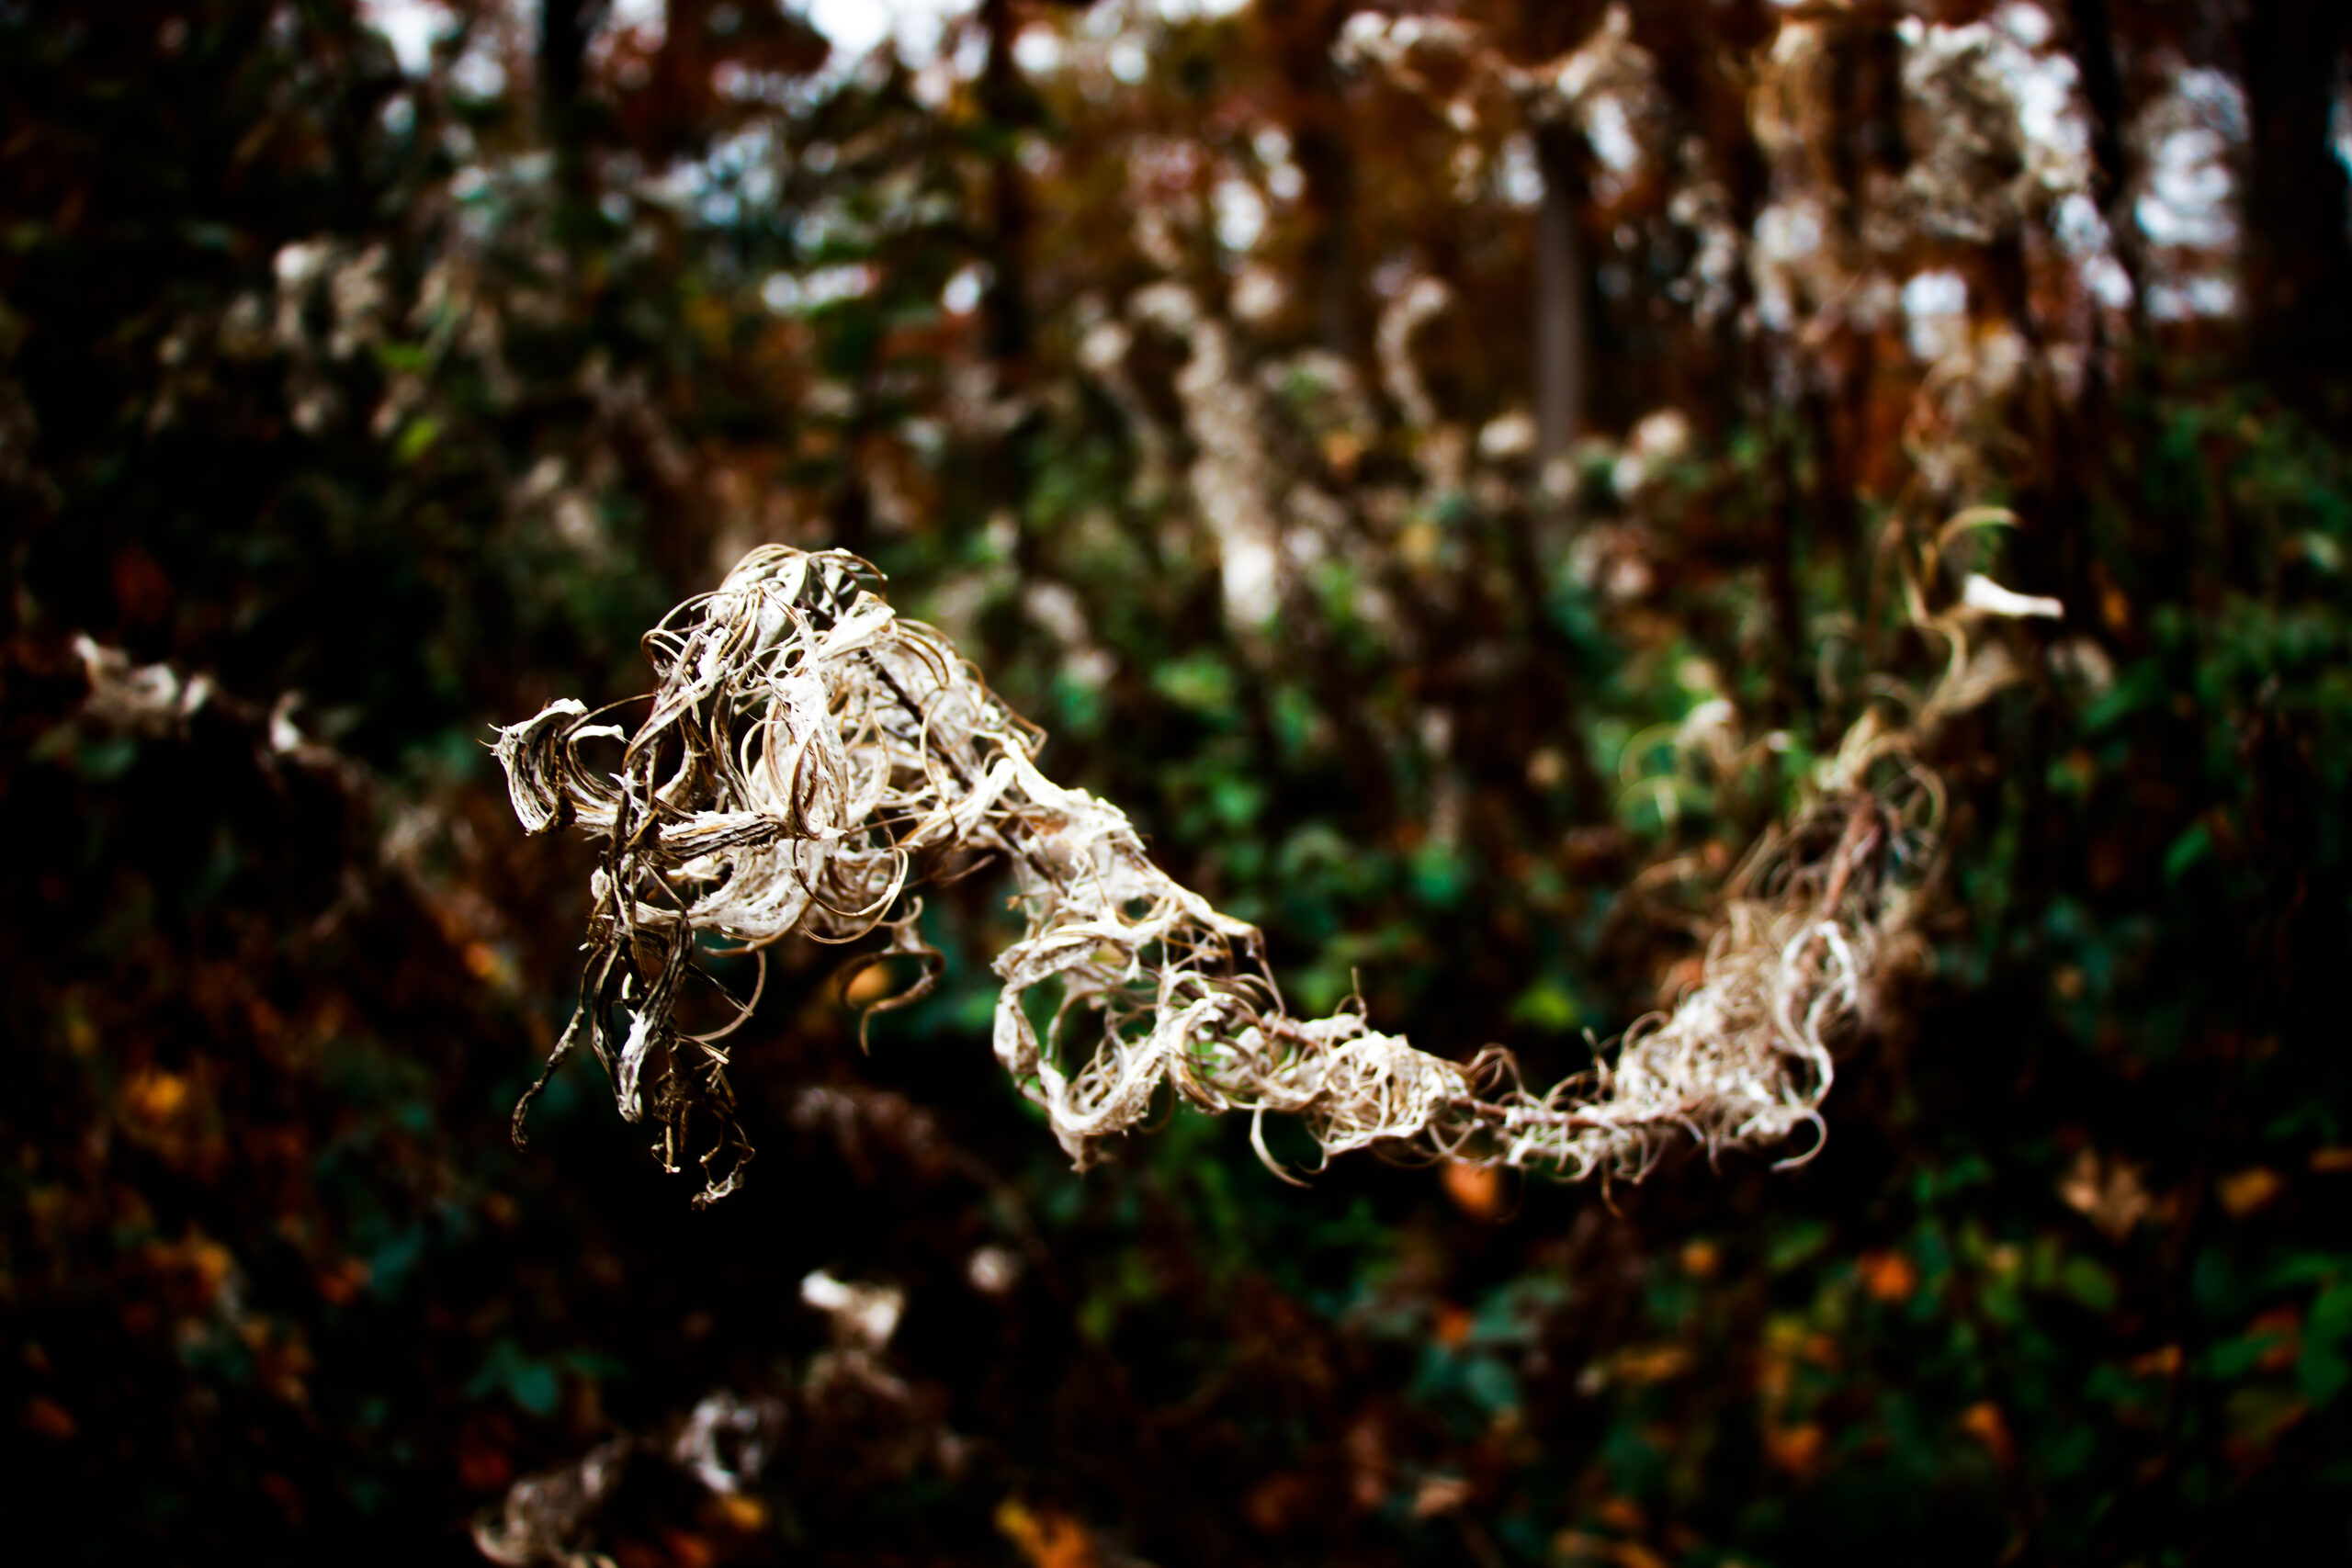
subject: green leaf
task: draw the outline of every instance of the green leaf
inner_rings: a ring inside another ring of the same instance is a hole
[[[2119,1298],[2118,1287],[2111,1272],[2094,1259],[2077,1255],[2069,1257],[2060,1265],[2053,1285],[2057,1292],[2093,1312],[2103,1314],[2113,1310]]]
[[[421,374],[430,368],[430,355],[424,345],[388,341],[374,346],[375,357],[386,369]]]
[[[1532,985],[1514,999],[1510,1015],[1512,1021],[1547,1033],[1564,1033],[1575,1029],[1581,1017],[1575,998],[1560,982],[1547,976]]]
[[[1457,903],[1467,889],[1470,872],[1461,853],[1450,847],[1433,840],[1424,843],[1411,858],[1411,874],[1416,895],[1424,903],[1442,909]]]
[[[439,425],[433,419],[426,417],[416,420],[401,433],[395,448],[397,457],[403,463],[413,463],[424,455],[434,445],[439,434]]]
[[[2188,871],[2211,855],[2213,847],[2211,832],[2201,821],[2193,825],[2177,838],[2166,852],[2164,863],[2164,874],[2167,884],[2177,884]]]
[[[1768,1246],[1765,1259],[1767,1270],[1773,1273],[1789,1272],[1806,1264],[1826,1248],[1831,1239],[1829,1226],[1818,1221],[1798,1221],[1791,1224]]]
[[[1467,1360],[1463,1378],[1464,1387],[1473,1401],[1487,1411],[1497,1413],[1515,1407],[1520,1404],[1521,1393],[1519,1380],[1510,1368],[1498,1359],[1487,1356],[1476,1356]]]
[[[1177,705],[1204,716],[1219,717],[1230,716],[1234,706],[1234,679],[1230,668],[1214,653],[1204,653],[1159,666],[1150,677],[1155,691]]]
[[[2301,1352],[2297,1370],[2297,1383],[2314,1408],[2331,1403],[2352,1379],[2352,1362],[2345,1354],[2345,1341],[2352,1336],[2352,1283],[2333,1285],[2318,1293],[2305,1319]]]
[[[466,1392],[476,1399],[492,1393],[503,1393],[526,1413],[541,1418],[552,1415],[560,1396],[560,1382],[554,1364],[526,1356],[513,1339],[503,1339],[493,1345]]]

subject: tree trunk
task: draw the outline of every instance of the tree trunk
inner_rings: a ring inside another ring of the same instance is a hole
[[[1356,7],[1352,0],[1262,0],[1257,10],[1284,88],[1284,110],[1294,159],[1303,178],[1302,202],[1307,232],[1300,271],[1304,287],[1311,290],[1316,339],[1324,350],[1353,363],[1358,357],[1356,271],[1350,231],[1355,197],[1355,161],[1345,121],[1340,85],[1331,56],[1341,29]]]
[[[2330,123],[2346,26],[2346,8],[2329,0],[2253,0],[2242,33],[2244,73],[2252,131],[2252,161],[2245,193],[2245,277],[2251,368],[2280,395],[2327,423],[2341,425],[2346,414],[2340,389],[2352,336],[2352,245],[2347,245],[2346,175],[2330,143]]]
[[[585,231],[586,215],[593,194],[583,144],[585,138],[582,101],[586,48],[607,10],[607,0],[542,0],[537,56],[542,128],[553,157],[557,202],[556,231],[568,248],[575,248]]]
[[[1587,367],[1590,338],[1587,310],[1587,267],[1578,233],[1578,211],[1584,188],[1581,152],[1575,133],[1564,127],[1546,127],[1536,139],[1544,191],[1538,214],[1535,277],[1536,356],[1536,413],[1539,460],[1546,467],[1566,455],[1584,427],[1587,415]]]
[[[1000,394],[1012,392],[1026,383],[1032,335],[1026,276],[1030,212],[1017,157],[1017,134],[1029,117],[1013,50],[1021,27],[1011,0],[983,0],[979,16],[988,41],[979,96],[990,142],[989,165],[993,232],[991,279],[982,299],[988,354],[997,368]]]

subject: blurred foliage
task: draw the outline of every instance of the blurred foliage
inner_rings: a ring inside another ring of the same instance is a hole
[[[1726,1562],[2261,1561],[2344,1550],[2352,1461],[2352,1097],[2338,997],[2352,908],[2352,467],[2339,360],[2308,297],[2314,370],[2228,313],[2169,311],[2243,247],[2131,234],[2165,114],[2200,112],[2249,167],[2290,158],[2266,133],[2302,114],[2269,6],[2011,6],[2000,37],[2071,65],[2109,243],[2069,251],[2064,202],[1886,204],[1928,160],[1900,71],[1980,16],[1662,4],[1632,22],[1647,86],[1548,119],[1431,42],[1442,20],[1527,71],[1595,35],[1600,8],[1462,5],[1392,51],[1340,49],[1348,7],[1273,0],[1226,17],[989,1],[927,62],[831,59],[806,23],[763,4],[671,0],[662,22],[454,4],[413,70],[345,0],[71,8],[0,3],[0,508],[11,521],[0,787],[7,818],[0,1520],[65,1562],[464,1558],[470,1519],[621,1433],[635,1454],[576,1543],[630,1567],[741,1561]],[[481,740],[559,693],[639,690],[636,635],[763,539],[859,549],[1052,735],[1052,770],[1125,806],[1173,873],[1270,932],[1277,972],[1318,1010],[1359,983],[1374,1021],[1458,1055],[1494,1039],[1555,1073],[1690,981],[1715,887],[1882,681],[1933,671],[1884,562],[1965,504],[2021,516],[1973,568],[2065,603],[2036,670],[1946,749],[1951,852],[1928,953],[1850,1047],[1814,1162],[1684,1164],[1607,1192],[1345,1161],[1293,1191],[1259,1168],[1241,1129],[1183,1117],[1081,1181],[998,1077],[985,1042],[999,897],[983,876],[951,891],[948,983],[857,1052],[825,952],[786,950],[737,1060],[763,1155],[746,1193],[695,1214],[574,1064],[518,1155],[505,1116],[569,1010],[585,845],[522,839]],[[1547,452],[1529,301],[1548,297],[1533,209],[1573,171],[1591,434]],[[215,684],[181,716],[116,723],[91,708],[74,633]],[[714,1389],[776,1411],[775,1456],[730,1491],[669,1461]],[[854,1345],[801,1294],[814,1269],[904,1292],[897,1331]],[[1961,278],[1958,321],[1863,310],[1877,282]],[[2235,85],[2235,109],[2166,87],[2188,62]],[[2256,210],[2248,278],[2295,272]],[[1767,245],[1801,209],[1826,216],[1813,251]]]

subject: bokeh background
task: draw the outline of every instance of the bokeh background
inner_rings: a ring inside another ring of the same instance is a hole
[[[748,1562],[1727,1564],[2264,1562],[2352,1549],[2352,1104],[2343,983],[2350,962],[2352,118],[2344,8],[2316,0],[1735,0],[820,5],[756,0],[300,0],[85,6],[0,2],[0,500],[9,570],[1,679],[0,1529],[51,1562]],[[1947,655],[1916,623],[1905,565],[1973,507],[2018,519],[1956,542],[1951,561],[2064,610],[2000,628],[2031,677],[1942,737],[1948,856],[1915,953],[1842,1053],[1817,1159],[1683,1158],[1610,1189],[1345,1159],[1295,1190],[1260,1168],[1242,1127],[1183,1114],[1081,1179],[995,1070],[985,1036],[1004,891],[981,876],[935,899],[949,981],[859,1051],[827,951],[784,949],[736,1060],[759,1158],[742,1194],[696,1213],[574,1061],[515,1151],[506,1116],[570,1009],[592,845],[520,834],[484,741],[553,697],[642,691],[637,634],[760,541],[858,550],[1052,735],[1047,770],[1123,804],[1172,872],[1267,931],[1284,985],[1319,1010],[1360,982],[1374,1023],[1457,1056],[1496,1041],[1555,1076],[1692,982],[1726,875],[1858,715],[1917,692]]]

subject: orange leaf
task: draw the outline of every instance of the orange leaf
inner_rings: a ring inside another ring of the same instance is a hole
[[[1893,1304],[1907,1301],[1917,1290],[1918,1281],[1916,1268],[1905,1255],[1894,1252],[1866,1253],[1858,1262],[1858,1270],[1863,1289],[1873,1299]]]
[[[2282,1179],[2274,1171],[2263,1167],[2255,1167],[2222,1178],[2217,1184],[2217,1192],[2222,1206],[2233,1217],[2243,1217],[2267,1205],[2278,1196],[2284,1186]]]
[[[1433,1311],[1432,1336],[1440,1344],[1449,1347],[1458,1346],[1467,1339],[1472,1326],[1472,1316],[1464,1308],[1447,1303],[1439,1303]]]
[[[1802,1480],[1815,1468],[1826,1442],[1826,1433],[1817,1424],[1807,1422],[1792,1427],[1767,1427],[1763,1435],[1766,1455],[1770,1463]]]
[[[2007,1468],[2014,1457],[2014,1444],[1999,1407],[1994,1403],[1987,1401],[1970,1405],[1962,1415],[1959,1424],[1962,1431],[1984,1446],[1997,1463]]]
[[[1442,1184],[1448,1197],[1469,1217],[1488,1222],[1497,1217],[1502,1208],[1502,1182],[1499,1173],[1492,1168],[1451,1161],[1440,1168]]]
[[[1082,1525],[1050,1506],[1034,1511],[1016,1497],[1008,1497],[998,1506],[993,1519],[1000,1532],[1012,1542],[1031,1568],[1095,1568],[1098,1561],[1091,1538]]]
[[[125,1097],[134,1113],[147,1122],[159,1123],[169,1120],[189,1100],[190,1084],[185,1077],[160,1069],[151,1069],[133,1076],[126,1086]]]

